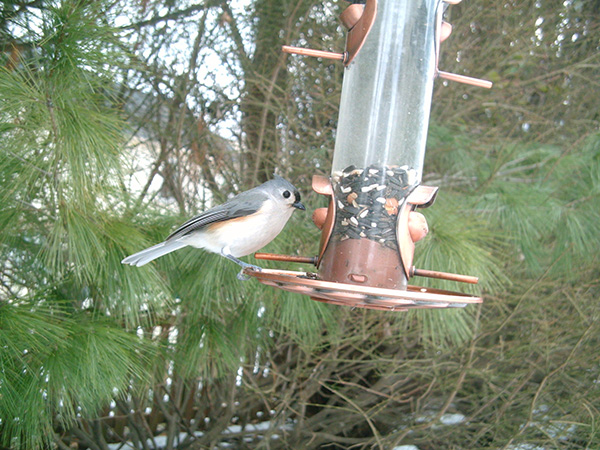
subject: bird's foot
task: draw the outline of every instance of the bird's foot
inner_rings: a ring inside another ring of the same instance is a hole
[[[245,273],[245,270],[248,269],[259,272],[263,271],[262,270],[262,268],[258,266],[249,264],[245,264],[242,269],[237,275],[237,279],[241,281],[246,281],[250,279],[252,277]]]
[[[227,246],[221,250],[221,255],[234,262],[243,268],[237,275],[238,280],[242,281],[246,281],[250,279],[250,276],[244,273],[245,269],[250,269],[258,272],[262,271],[262,268],[258,266],[246,263],[235,257],[231,253],[229,248]]]

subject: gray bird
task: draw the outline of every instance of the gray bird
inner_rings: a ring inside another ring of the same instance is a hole
[[[122,263],[140,267],[157,258],[186,246],[196,247],[224,256],[242,267],[242,271],[238,275],[238,279],[248,279],[243,273],[244,268],[251,267],[258,271],[260,268],[237,259],[255,252],[268,244],[280,233],[295,209],[305,210],[300,194],[294,186],[282,177],[275,175],[273,179],[247,191],[240,193],[223,204],[210,209],[187,221],[177,229],[163,242],[122,259]]]

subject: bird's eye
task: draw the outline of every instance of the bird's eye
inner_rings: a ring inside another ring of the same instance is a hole
[[[291,195],[290,191],[286,190],[285,190],[282,195],[283,195],[284,199],[285,197],[286,199],[290,197]]]

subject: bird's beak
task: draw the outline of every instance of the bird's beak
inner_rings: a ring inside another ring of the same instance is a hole
[[[298,201],[294,203],[293,202],[292,206],[300,210],[306,210],[305,206],[299,201]]]

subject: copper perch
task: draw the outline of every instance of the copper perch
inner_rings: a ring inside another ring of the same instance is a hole
[[[427,270],[425,269],[418,269],[413,266],[410,272],[410,276],[417,276],[447,280],[474,284],[478,284],[478,277],[444,272]],[[318,257],[313,257],[292,255],[288,255],[268,253],[255,253],[254,258],[262,260],[267,260],[291,262],[295,263],[316,265]]]
[[[493,84],[491,81],[479,79],[462,75],[455,74],[438,70],[437,75],[441,78],[461,83],[489,89],[491,88]]]
[[[282,261],[298,263],[305,264],[309,264],[316,265],[317,257],[312,257],[291,255],[287,255],[268,253],[255,253],[254,256],[257,259],[265,260]]]
[[[418,269],[413,266],[411,269],[410,274],[412,276],[418,276],[427,277],[467,283],[474,284],[478,284],[478,277],[471,276],[458,274],[435,271],[428,270],[422,269]]]
[[[347,57],[346,53],[339,53],[303,48],[284,45],[281,50],[286,53],[296,54],[306,56],[319,57],[329,59],[339,60],[343,62],[345,61]]]

